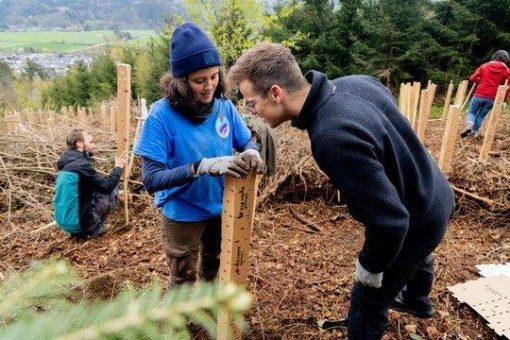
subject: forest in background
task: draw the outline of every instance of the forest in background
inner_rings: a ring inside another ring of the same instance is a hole
[[[160,35],[145,45],[137,47],[127,46],[120,42],[112,44],[89,66],[79,62],[66,74],[55,79],[45,79],[43,71],[32,65],[20,75],[13,75],[0,60],[0,112],[35,107],[58,108],[62,106],[92,106],[116,94],[116,62],[132,64],[134,98],[143,97],[152,102],[160,96],[158,81],[161,75],[168,70],[168,42],[174,27],[188,19],[200,24],[216,42],[227,70],[243,51],[261,41],[272,41],[281,43],[292,49],[303,71],[314,69],[324,71],[331,78],[353,73],[374,75],[393,90],[402,82],[414,80],[424,83],[431,80],[441,86],[464,79],[481,63],[490,60],[491,55],[498,49],[507,49],[510,45],[510,0],[452,0],[442,1],[420,0],[347,0],[341,1],[321,0],[307,1],[297,0],[276,2],[271,12],[259,1],[224,0],[212,2],[197,0],[185,0],[185,14],[169,14]]]

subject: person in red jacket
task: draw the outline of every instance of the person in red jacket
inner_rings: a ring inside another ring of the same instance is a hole
[[[484,119],[493,106],[497,91],[499,86],[507,80],[510,82],[510,70],[506,64],[509,62],[509,55],[507,51],[503,50],[498,50],[492,57],[490,62],[485,63],[478,68],[469,78],[470,82],[478,83],[472,98],[468,112],[465,130],[459,135],[463,138],[469,135],[477,135]]]

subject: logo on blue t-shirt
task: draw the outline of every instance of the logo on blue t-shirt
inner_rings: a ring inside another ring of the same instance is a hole
[[[215,126],[218,136],[224,139],[228,137],[230,129],[230,125],[227,118],[222,114],[219,114],[216,120]]]

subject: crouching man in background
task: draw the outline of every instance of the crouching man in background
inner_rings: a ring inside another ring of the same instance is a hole
[[[109,176],[100,175],[93,167],[90,159],[94,154],[96,147],[92,136],[83,129],[75,129],[68,136],[66,140],[68,149],[61,156],[57,164],[58,171],[54,198],[53,203],[55,220],[60,228],[77,238],[88,238],[98,236],[106,232],[108,226],[105,222],[108,214],[118,202],[118,191],[117,186],[127,159],[127,155],[117,156],[115,162],[115,166]]]

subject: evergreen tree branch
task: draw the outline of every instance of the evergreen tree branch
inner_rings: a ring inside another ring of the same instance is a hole
[[[91,303],[81,300],[76,303],[62,297],[70,295],[70,289],[76,286],[76,277],[65,263],[51,263],[46,266],[39,266],[20,275],[15,273],[0,287],[3,324],[0,328],[0,338],[45,339],[90,339],[114,337],[120,339],[147,338],[170,338],[191,339],[191,334],[187,328],[189,321],[206,329],[213,338],[216,334],[216,320],[219,311],[227,311],[237,326],[243,329],[245,324],[242,314],[251,306],[251,296],[242,288],[232,284],[204,283],[194,286],[187,285],[175,288],[163,295],[160,283],[156,281],[141,289],[137,289],[128,283],[123,291],[116,298],[100,303]],[[30,311],[35,297],[44,296],[47,304],[37,311]],[[18,307],[19,313],[11,313],[10,309],[16,306],[24,306]]]

